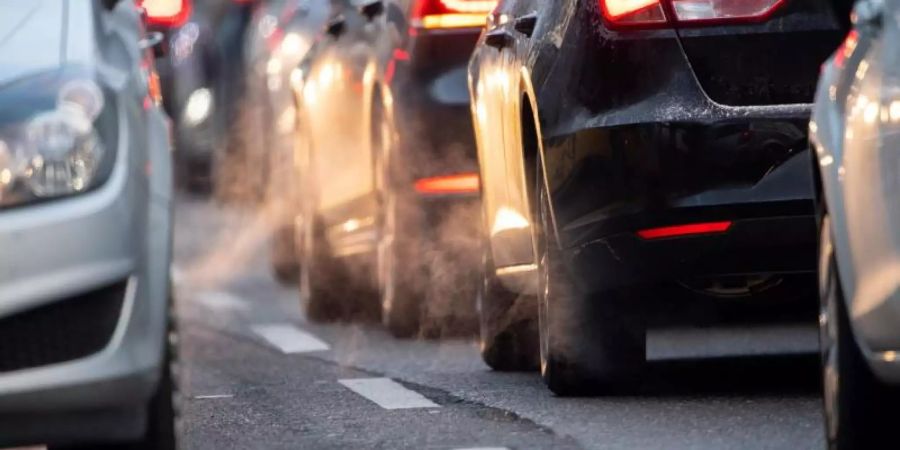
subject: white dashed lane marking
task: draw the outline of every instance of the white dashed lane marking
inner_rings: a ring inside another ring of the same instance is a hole
[[[222,291],[202,291],[191,296],[193,301],[202,305],[207,308],[215,310],[240,311],[245,311],[249,310],[249,305],[242,299],[230,293]]]
[[[234,395],[232,394],[216,394],[212,395],[199,395],[194,397],[194,399],[200,400],[215,399],[229,399],[234,397]]]
[[[509,450],[508,448],[504,447],[472,447],[470,448],[464,448],[454,449],[457,450]]]
[[[407,388],[388,378],[362,378],[358,379],[343,379],[338,382],[356,393],[375,403],[385,409],[393,410],[398,409],[429,408],[438,408],[438,405],[420,394]]]
[[[305,353],[329,350],[329,345],[311,334],[300,329],[293,325],[287,324],[270,324],[266,325],[258,325],[252,327],[253,331],[285,354]]]

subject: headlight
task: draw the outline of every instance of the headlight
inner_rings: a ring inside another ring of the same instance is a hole
[[[192,92],[189,96],[184,109],[183,117],[184,122],[189,126],[193,127],[199,125],[209,117],[213,107],[213,97],[211,91],[207,88],[201,88]]]
[[[116,141],[115,112],[102,88],[82,71],[65,70],[31,77],[8,85],[0,93],[0,187],[0,208],[46,199],[81,193],[99,185],[110,175],[115,156]]]

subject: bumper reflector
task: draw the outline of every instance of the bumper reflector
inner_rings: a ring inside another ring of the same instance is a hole
[[[463,173],[458,174],[420,179],[416,181],[414,187],[416,191],[421,194],[432,195],[472,194],[478,194],[480,187],[480,178],[478,173]]]
[[[732,221],[722,221],[720,222],[714,222],[690,224],[671,226],[641,230],[637,232],[638,236],[646,240],[660,239],[687,236],[705,234],[725,233],[731,228]]]

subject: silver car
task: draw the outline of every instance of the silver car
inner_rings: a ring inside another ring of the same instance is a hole
[[[0,446],[40,443],[51,445],[137,444],[141,448],[173,448],[175,444],[172,371],[174,327],[170,318],[169,270],[172,236],[171,155],[168,120],[159,107],[158,83],[153,70],[152,47],[160,38],[144,31],[140,12],[132,0],[1,0],[0,5]]]
[[[839,449],[896,447],[896,426],[900,424],[900,241],[900,0],[860,0],[853,13],[855,29],[823,68],[810,133],[818,161],[821,214],[820,290],[822,302],[820,321],[822,343],[826,422],[830,447]]]

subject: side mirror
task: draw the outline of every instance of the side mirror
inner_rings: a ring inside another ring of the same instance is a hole
[[[374,20],[375,18],[384,14],[385,10],[384,2],[381,0],[374,0],[365,4],[360,7],[360,12],[370,21]]]

